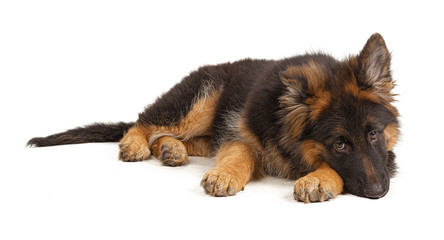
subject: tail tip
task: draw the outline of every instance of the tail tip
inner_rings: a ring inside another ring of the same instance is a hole
[[[40,137],[36,137],[31,139],[27,142],[26,146],[29,147],[40,147],[45,146],[43,142],[44,138]]]

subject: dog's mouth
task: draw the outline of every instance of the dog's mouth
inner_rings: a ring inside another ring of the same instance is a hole
[[[365,185],[360,187],[354,186],[350,186],[349,184],[345,183],[345,189],[348,193],[361,197],[372,199],[378,199],[383,197],[388,193],[389,189],[389,181],[386,182],[388,183],[380,182],[369,183]]]
[[[378,199],[383,197],[387,194],[389,189],[389,185],[387,184],[378,183],[374,183],[372,184],[371,184],[365,188],[363,190],[364,197],[372,199]]]

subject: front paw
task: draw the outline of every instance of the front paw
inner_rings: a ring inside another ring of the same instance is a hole
[[[307,203],[314,202],[321,202],[329,200],[337,196],[340,192],[334,181],[327,179],[321,179],[317,177],[313,176],[306,176],[297,180],[294,186],[294,198],[299,201]]]
[[[240,179],[234,174],[222,170],[216,169],[211,169],[206,173],[201,182],[201,186],[204,188],[206,193],[210,195],[219,197],[224,196],[231,196],[236,195],[239,191],[244,190],[246,183],[242,183]]]

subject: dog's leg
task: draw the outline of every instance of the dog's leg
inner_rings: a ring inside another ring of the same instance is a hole
[[[344,184],[342,179],[335,170],[332,169],[327,163],[323,162],[318,169],[297,180],[294,187],[294,197],[296,200],[305,202],[305,203],[326,201],[335,197],[343,191],[343,186]]]
[[[174,137],[168,136],[161,137],[152,144],[151,150],[154,156],[162,161],[164,165],[173,166],[180,166],[185,164],[188,160],[188,156],[199,156],[208,157],[211,155],[212,149],[211,141],[210,137],[197,137],[183,142]]]
[[[183,144],[177,141],[186,141],[203,136],[210,136],[213,134],[212,126],[222,89],[221,85],[216,85],[210,82],[203,82],[202,79],[189,77],[173,88],[167,93],[157,100],[154,104],[147,107],[143,113],[139,114],[139,118],[135,125],[124,135],[120,142],[120,158],[124,161],[141,161],[147,159],[151,155],[150,148],[160,137],[170,136],[179,139],[175,142],[178,147],[176,150],[180,150],[184,155],[173,160],[167,155],[163,160],[166,165],[174,166],[183,165],[186,161],[186,150]],[[174,141],[170,138],[165,138],[173,145]],[[159,148],[160,152],[155,154],[159,157],[163,147]],[[194,89],[189,86],[195,84]]]
[[[203,178],[201,185],[207,193],[213,196],[230,196],[234,195],[243,189],[250,180],[254,169],[254,157],[253,150],[247,143],[241,142],[230,142],[222,144],[216,156],[216,167],[208,171]]]
[[[212,156],[213,152],[213,143],[211,137],[196,137],[194,138],[183,142],[187,150],[189,156],[195,156],[208,157]]]

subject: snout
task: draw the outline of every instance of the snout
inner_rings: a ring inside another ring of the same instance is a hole
[[[382,197],[386,195],[388,191],[389,187],[389,185],[388,184],[384,184],[380,182],[373,182],[375,183],[370,183],[365,187],[363,192],[364,192],[365,197],[373,199],[377,199]]]

